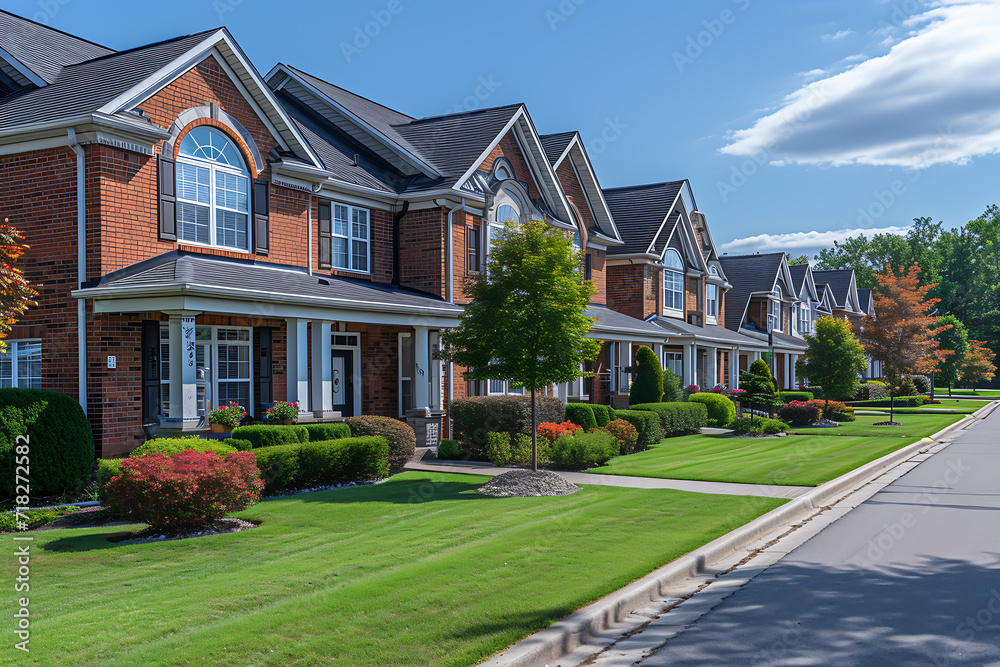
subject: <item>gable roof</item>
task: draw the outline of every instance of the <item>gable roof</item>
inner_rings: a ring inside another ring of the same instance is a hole
[[[7,12],[0,9],[0,49],[30,73],[27,77],[37,85],[44,85],[54,82],[64,67],[115,53],[112,49],[94,43]]]
[[[874,314],[873,290],[870,288],[859,288],[857,291],[859,303],[859,310],[868,315]]]
[[[763,254],[730,256],[725,254],[718,259],[733,287],[726,293],[725,324],[730,330],[739,331],[751,298],[754,294],[770,293],[773,289],[785,258],[784,252]]]
[[[603,194],[624,244],[614,250],[614,254],[643,254],[647,253],[662,234],[664,246],[673,228],[663,231],[667,217],[671,212],[685,182],[680,181],[604,189]]]
[[[556,167],[560,159],[569,145],[578,134],[575,130],[568,132],[558,133],[539,136],[547,157],[552,166]]]
[[[854,270],[850,269],[818,270],[813,272],[814,278],[818,286],[824,284],[830,287],[834,300],[833,306],[850,311],[859,315],[863,314],[860,309]]]

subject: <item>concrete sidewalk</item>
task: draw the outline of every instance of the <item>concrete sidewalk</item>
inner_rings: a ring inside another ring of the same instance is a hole
[[[751,496],[791,499],[797,498],[810,491],[814,487],[783,486],[667,479],[559,471],[559,474],[575,484],[650,489],[669,489],[709,494]],[[487,463],[477,462],[442,460],[433,457],[409,462],[405,467],[409,470],[431,471],[435,472],[495,476],[515,469],[495,467]]]

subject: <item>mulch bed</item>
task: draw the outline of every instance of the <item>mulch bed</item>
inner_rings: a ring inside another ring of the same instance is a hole
[[[518,469],[504,473],[493,478],[479,489],[481,494],[497,497],[526,497],[559,496],[570,495],[582,489],[554,472],[542,470],[537,471]]]

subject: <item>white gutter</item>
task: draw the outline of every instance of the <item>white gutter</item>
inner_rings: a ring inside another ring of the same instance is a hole
[[[86,267],[86,234],[85,179],[85,152],[76,139],[76,134],[74,128],[68,128],[68,146],[76,153],[77,175],[77,242],[78,285],[82,288],[83,284],[87,280]],[[86,338],[86,319],[85,300],[80,298],[77,303],[78,385],[78,400],[85,414],[87,413]]]

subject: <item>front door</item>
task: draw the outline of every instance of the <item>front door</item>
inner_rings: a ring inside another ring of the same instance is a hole
[[[354,409],[353,363],[354,359],[354,351],[334,349],[332,353],[332,391],[333,403],[332,410],[341,412],[342,417],[355,416]]]

